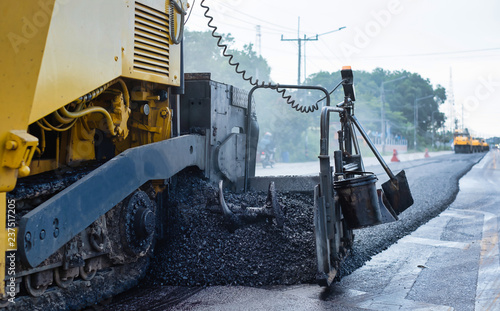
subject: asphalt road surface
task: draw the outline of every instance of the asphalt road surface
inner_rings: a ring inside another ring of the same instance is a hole
[[[249,287],[245,286],[210,286],[200,287],[150,286],[144,284],[139,288],[121,295],[103,308],[111,310],[325,310],[500,310],[500,265],[498,239],[499,230],[498,221],[500,202],[500,154],[497,149],[485,154],[448,154],[389,164],[393,172],[405,169],[416,204],[400,215],[399,221],[355,231],[355,241],[351,256],[344,262],[343,279],[326,289],[313,284],[301,284],[286,286]],[[370,166],[366,169],[376,173],[380,183],[387,180],[380,166]]]
[[[345,278],[336,286],[349,294],[351,298],[347,301],[340,296],[333,294],[327,298],[334,301],[341,300],[343,305],[375,310],[423,309],[428,310],[500,310],[500,284],[499,231],[498,221],[500,214],[500,151],[491,151],[460,180],[460,190],[456,199],[445,211],[371,260],[364,266]]]

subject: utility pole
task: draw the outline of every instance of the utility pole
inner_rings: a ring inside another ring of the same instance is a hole
[[[256,51],[258,51],[259,58],[261,55],[261,25],[256,25]],[[257,66],[255,76],[256,74],[256,79],[260,79],[259,70],[259,69]]]
[[[261,31],[261,25],[256,25],[256,51],[258,51],[258,55],[261,56],[261,36],[262,38]]]
[[[382,154],[384,154],[385,150],[386,133],[385,114],[384,108],[385,98],[385,91],[384,86],[385,84],[401,80],[406,78],[408,76],[404,76],[391,80],[382,82],[380,88],[381,109],[381,138],[382,150]]]
[[[298,72],[297,85],[300,85],[301,77],[301,67],[302,51],[301,53],[302,40],[304,43],[304,80],[306,77],[305,73],[306,69],[306,62],[305,58],[306,46],[306,42],[309,41],[318,41],[318,37],[324,35],[339,31],[346,28],[345,26],[337,29],[320,34],[316,34],[315,36],[308,37],[304,34],[303,38],[300,37],[300,17],[298,17],[298,27],[297,38],[295,39],[284,39],[282,34],[281,39],[281,41],[297,41],[298,43]]]
[[[450,108],[451,112],[451,132],[453,135],[456,124],[455,121],[456,118],[455,115],[455,108],[454,95],[453,86],[452,73],[452,69],[450,66],[450,81],[448,93],[448,99],[451,106]]]
[[[462,101],[461,110],[462,108],[461,115],[461,119],[462,121],[461,126],[462,124],[461,129],[464,130],[464,101]]]
[[[416,153],[417,147],[417,135],[416,135],[418,123],[418,105],[417,107],[418,101],[434,97],[434,95],[429,95],[423,97],[415,98],[414,103],[414,150]]]
[[[300,17],[298,17],[298,27],[297,38],[295,39],[284,39],[282,34],[281,39],[281,41],[297,41],[298,43],[298,72],[297,85],[300,85],[301,77],[301,57],[302,59],[301,53],[301,49],[302,41],[306,42],[307,41],[315,41],[319,40],[317,34],[315,38],[307,38],[305,34],[303,38],[300,37]]]
[[[432,112],[431,120],[432,130],[432,142],[431,147],[434,148],[434,138],[435,134],[434,117],[434,113],[440,113],[440,111],[438,110]]]

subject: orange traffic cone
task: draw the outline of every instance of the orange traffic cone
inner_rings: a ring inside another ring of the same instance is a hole
[[[397,150],[395,149],[393,149],[393,157],[391,158],[391,162],[400,162],[400,161],[397,156]]]
[[[430,156],[428,152],[428,150],[426,147],[424,157],[427,158],[431,157]]]

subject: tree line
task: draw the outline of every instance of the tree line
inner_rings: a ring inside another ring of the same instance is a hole
[[[356,91],[355,113],[365,128],[373,137],[379,136],[384,128],[386,137],[395,137],[406,140],[410,151],[415,147],[415,135],[417,150],[431,147],[432,143],[443,146],[452,138],[451,133],[442,130],[445,120],[444,114],[439,111],[439,107],[446,99],[446,89],[439,85],[433,86],[427,78],[405,70],[391,71],[378,68],[370,72],[354,70],[354,83]],[[300,113],[293,109],[275,91],[262,89],[255,92],[256,110],[261,137],[267,132],[271,133],[277,149],[278,160],[281,156],[292,161],[301,161],[316,160],[319,153],[319,124],[320,111],[309,113]],[[213,80],[233,85],[243,89],[250,90],[252,86],[241,78],[229,64],[210,32],[186,31],[184,40],[185,72],[210,72]],[[230,34],[223,34],[224,42],[230,47],[227,52],[234,55],[233,62],[240,62],[240,70],[246,70],[246,76],[257,78],[261,81],[274,82],[270,78],[271,68],[265,59],[257,54],[252,44],[247,44],[241,49],[232,48],[234,41]],[[340,70],[335,72],[322,71],[312,74],[304,81],[302,85],[316,85],[331,90],[341,79]],[[320,91],[286,90],[299,105],[312,106],[325,95]],[[342,87],[331,95],[332,105],[343,101]],[[331,123],[332,134],[336,129],[336,124]],[[324,105],[324,99],[318,105]],[[382,127],[382,114],[384,122]]]

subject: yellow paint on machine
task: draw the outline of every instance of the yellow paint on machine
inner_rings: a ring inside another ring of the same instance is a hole
[[[0,69],[0,94],[2,94],[0,101],[2,111],[0,125],[0,158],[3,162],[0,166],[0,224],[4,229],[6,225],[6,192],[14,188],[18,175],[18,169],[3,165],[4,160],[13,149],[8,149],[12,129],[26,133],[33,104],[47,35],[50,22],[44,18],[52,15],[52,9],[54,1],[44,1],[44,7],[37,6],[35,1],[7,1],[1,5],[0,34]],[[6,260],[5,253],[7,249],[5,229],[0,231],[0,278],[2,282],[0,286],[0,296],[5,296],[5,266]]]
[[[0,92],[2,96],[0,101],[0,225],[6,223],[6,192],[14,189],[18,176],[29,173],[28,167],[37,144],[37,138],[27,133],[28,126],[78,98],[119,77],[129,78],[167,85],[180,86],[180,46],[172,43],[170,38],[169,19],[170,1],[156,0],[133,1],[127,0],[88,0],[84,1],[70,0],[25,0],[21,1],[3,1],[0,7],[0,69]],[[4,230],[0,230],[0,280],[5,280],[5,253],[7,249]],[[5,283],[0,285],[0,297],[5,295]]]
[[[84,1],[57,0],[50,24],[34,100],[34,105],[28,122],[32,123],[81,96],[120,76],[175,86],[180,85],[180,61],[171,62],[170,59],[178,60],[180,56],[180,46],[170,44],[168,28],[161,23],[168,25],[168,7],[164,0],[132,1],[117,0],[111,1],[90,0]],[[66,42],[62,46],[59,42]]]

